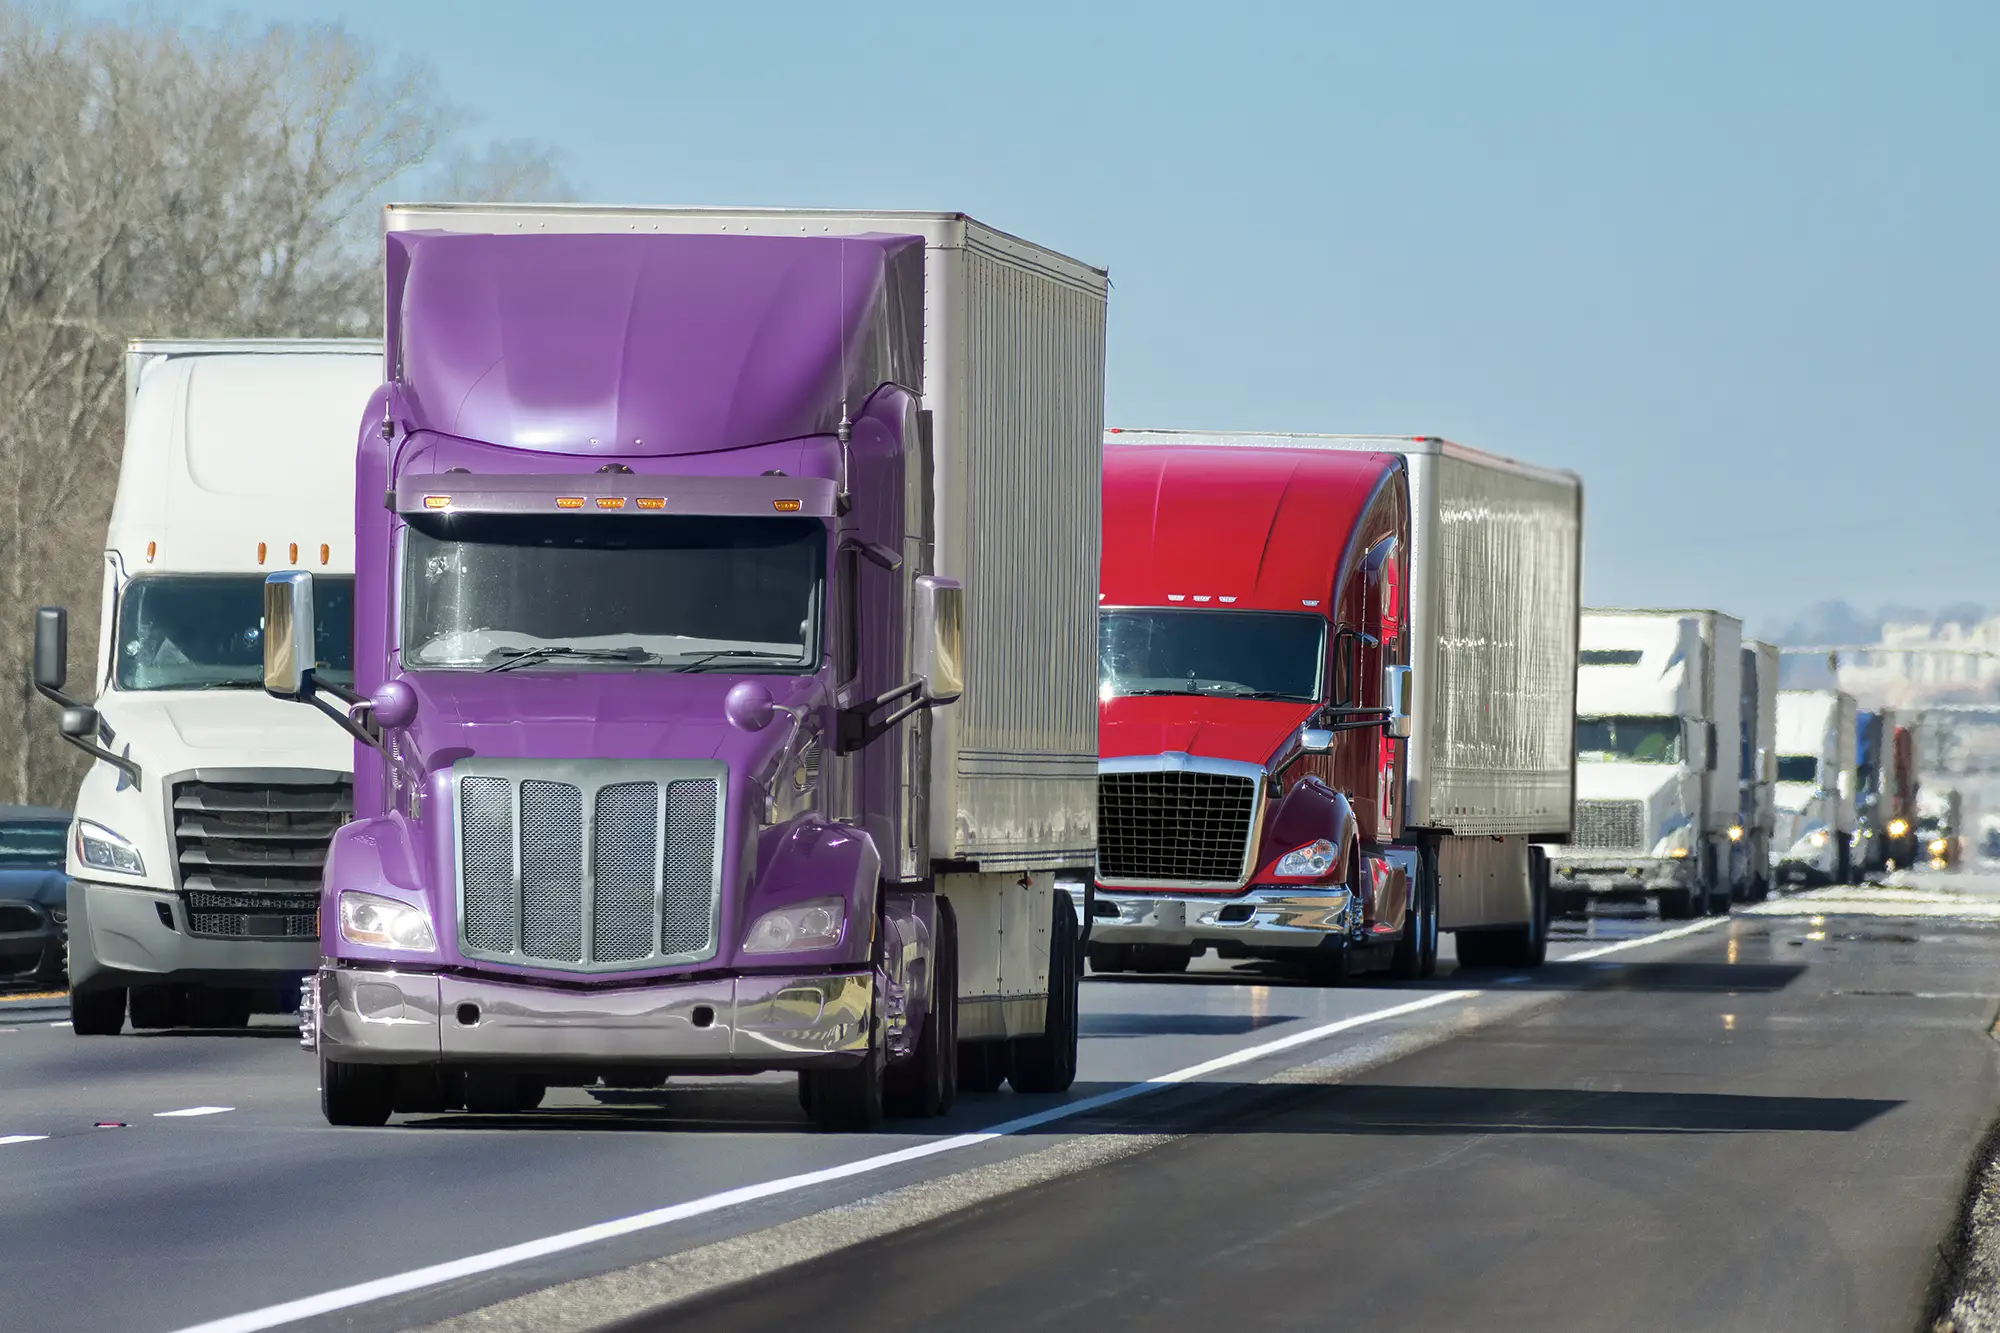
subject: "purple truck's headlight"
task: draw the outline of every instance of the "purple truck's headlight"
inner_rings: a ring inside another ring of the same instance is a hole
[[[341,891],[339,902],[340,933],[347,943],[363,946],[429,952],[436,951],[436,937],[428,914],[423,908],[379,895],[353,890]]]
[[[844,925],[845,905],[840,898],[821,898],[766,912],[753,923],[743,945],[743,952],[753,954],[793,952],[834,947],[839,943]]]

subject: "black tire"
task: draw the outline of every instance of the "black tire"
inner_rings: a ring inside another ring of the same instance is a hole
[[[973,1041],[958,1043],[957,1062],[958,1086],[961,1091],[988,1094],[996,1092],[1007,1077],[1008,1045],[1005,1041]]]
[[[1661,920],[1667,921],[1688,919],[1694,915],[1694,898],[1691,890],[1681,889],[1660,890],[1657,895],[1658,913]]]
[[[169,985],[147,985],[130,988],[129,1007],[132,1027],[136,1030],[162,1030],[179,1026],[181,1005],[177,988]]]
[[[1337,987],[1346,985],[1353,975],[1352,959],[1345,941],[1330,940],[1303,956],[1308,978],[1312,984],[1323,987]]]
[[[1173,945],[1139,945],[1130,947],[1130,961],[1128,970],[1141,973],[1168,974],[1181,974],[1187,971],[1193,956],[1192,948]]]
[[[127,993],[124,988],[113,987],[72,994],[70,998],[71,1023],[74,1034],[80,1036],[115,1036],[121,1033],[126,1022]]]
[[[1727,916],[1731,909],[1731,889],[1724,876],[1723,859],[1717,853],[1712,843],[1703,842],[1699,863],[1702,885],[1705,892],[1705,901],[1702,906],[1707,916]]]
[[[1053,893],[1053,914],[1049,961],[1049,989],[1044,1028],[1040,1034],[1016,1038],[1009,1043],[1008,1078],[1017,1091],[1036,1095],[1065,1092],[1075,1081],[1079,1032],[1079,990],[1077,974],[1078,927],[1070,897],[1064,892]]]
[[[852,1067],[810,1071],[804,1081],[808,1114],[818,1128],[832,1132],[870,1132],[880,1127],[885,1115],[884,1054],[879,1039],[872,1040],[863,1061]]]
[[[1539,968],[1546,960],[1547,942],[1549,874],[1546,855],[1540,847],[1531,847],[1529,851],[1530,921],[1518,926],[1457,933],[1458,958],[1461,967],[1484,968]]]
[[[927,1118],[948,1114],[955,1102],[958,1085],[956,1004],[958,992],[957,933],[955,914],[947,898],[935,898],[936,923],[930,1008],[910,1059],[888,1069],[886,1081],[886,1115],[897,1118]]]
[[[330,1125],[349,1127],[379,1127],[386,1124],[393,1110],[395,1070],[389,1066],[346,1064],[321,1057],[320,1066],[321,1098],[323,1114]]]
[[[1420,850],[1416,880],[1410,887],[1410,905],[1406,915],[1405,928],[1395,947],[1390,969],[1391,975],[1398,980],[1420,980],[1435,971],[1438,941],[1437,890],[1431,859]]]
[[[1090,972],[1098,974],[1114,974],[1132,971],[1131,946],[1093,943],[1086,949]]]
[[[539,1106],[546,1094],[546,1085],[507,1070],[470,1069],[465,1072],[463,1083],[464,1109],[473,1114],[517,1114],[532,1110]]]

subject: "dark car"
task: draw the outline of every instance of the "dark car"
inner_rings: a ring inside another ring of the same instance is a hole
[[[61,985],[66,969],[66,897],[65,853],[70,816],[64,811],[30,806],[0,805],[0,984],[29,982]]]

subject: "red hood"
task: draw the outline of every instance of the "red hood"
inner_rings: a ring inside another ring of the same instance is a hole
[[[1143,696],[1117,698],[1099,703],[1099,757],[1118,758],[1176,752],[1263,765],[1268,762],[1287,738],[1314,711],[1312,704],[1195,696]]]

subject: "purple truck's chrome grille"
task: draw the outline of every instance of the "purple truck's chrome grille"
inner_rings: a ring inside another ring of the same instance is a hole
[[[720,780],[713,778],[590,781],[591,764],[550,764],[550,777],[462,773],[457,782],[461,946],[468,956],[589,971],[626,970],[708,958],[715,950],[719,894]],[[563,780],[574,769],[579,780]]]

